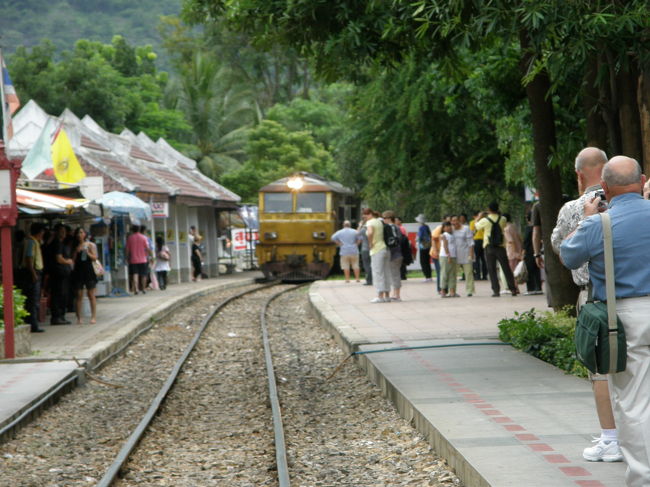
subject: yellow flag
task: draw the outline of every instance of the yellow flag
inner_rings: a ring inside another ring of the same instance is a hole
[[[77,160],[70,142],[64,130],[60,129],[51,147],[53,168],[56,179],[60,182],[69,183],[76,183],[87,176]]]

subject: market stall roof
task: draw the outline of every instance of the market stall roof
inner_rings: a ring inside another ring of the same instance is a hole
[[[75,211],[88,208],[91,203],[89,200],[81,198],[73,198],[16,188],[16,196],[18,207],[26,213],[33,214],[36,212],[45,213],[71,213]]]

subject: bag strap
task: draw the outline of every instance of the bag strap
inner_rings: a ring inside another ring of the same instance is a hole
[[[609,345],[610,371],[616,371],[617,367],[618,349],[618,322],[616,312],[615,279],[611,222],[610,215],[606,212],[600,213],[603,230],[604,248],[605,272],[607,306],[609,337]]]

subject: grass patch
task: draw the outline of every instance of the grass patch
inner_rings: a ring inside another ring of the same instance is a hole
[[[534,309],[521,313],[515,312],[515,317],[504,319],[499,322],[499,339],[510,343],[516,348],[543,360],[573,375],[581,377],[587,377],[587,369],[576,360],[574,339],[576,318],[571,315],[572,307],[568,307],[556,313],[547,311],[539,313]]]

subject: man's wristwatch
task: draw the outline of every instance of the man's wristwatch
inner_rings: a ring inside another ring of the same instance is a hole
[[[538,258],[541,257],[541,254],[534,254],[533,256],[534,258]]]

